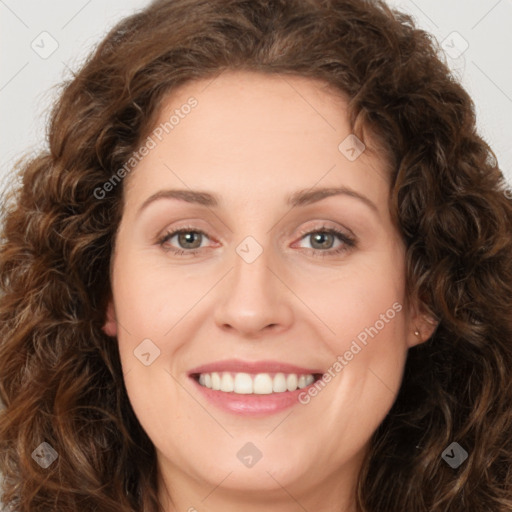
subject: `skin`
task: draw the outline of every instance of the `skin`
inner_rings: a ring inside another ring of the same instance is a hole
[[[387,209],[389,190],[384,159],[365,150],[355,161],[349,161],[337,146],[350,134],[344,97],[332,94],[322,82],[302,77],[284,77],[245,72],[224,72],[217,78],[185,84],[168,96],[156,124],[164,122],[193,95],[199,104],[145,156],[125,180],[123,217],[116,237],[111,276],[113,295],[103,330],[117,339],[127,391],[138,419],[157,449],[160,499],[166,511],[249,511],[294,512],[304,510],[355,512],[356,481],[371,436],[387,414],[398,394],[408,349],[429,338],[436,326],[405,295],[405,247]],[[238,416],[212,406],[200,394],[186,372],[199,365],[231,357],[250,361],[272,359],[310,368],[329,369],[363,330],[374,325],[395,302],[403,307],[309,403],[258,419]],[[376,205],[376,212],[354,196],[336,195],[303,207],[290,208],[284,200],[299,189],[344,185],[364,195]],[[178,199],[159,199],[138,214],[139,207],[156,191],[176,188],[206,191],[219,195],[218,208],[191,204]],[[345,244],[336,237],[318,241],[315,235],[301,235],[300,230],[320,232],[325,224],[355,237],[358,245],[340,254],[316,258]],[[189,225],[207,234],[188,241],[176,235],[164,245],[185,251],[200,247],[198,255],[175,255],[157,243],[158,236]],[[133,355],[138,345],[149,337],[161,353],[148,367]],[[245,467],[235,455],[246,442],[252,442],[264,455],[252,468]],[[253,237],[264,251],[249,264],[235,250],[248,235]]]

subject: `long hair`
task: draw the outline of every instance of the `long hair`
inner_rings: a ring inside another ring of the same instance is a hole
[[[3,194],[0,257],[0,397],[6,407],[0,414],[0,471],[3,475],[3,502],[17,512],[87,512],[158,512],[156,449],[137,420],[127,396],[116,340],[102,332],[110,290],[109,273],[113,244],[122,213],[123,186],[103,186],[124,166],[150,131],[166,96],[180,85],[235,69],[319,79],[347,97],[350,128],[364,143],[374,139],[378,153],[390,166],[389,210],[406,244],[406,293],[419,297],[426,311],[440,321],[429,341],[410,348],[398,397],[372,438],[358,481],[358,508],[370,512],[512,511],[512,201],[494,152],[477,132],[474,103],[451,73],[436,40],[415,26],[411,17],[375,0],[158,0],[116,25],[64,87],[51,113],[47,150],[15,166],[12,187]],[[458,467],[452,467],[443,453],[454,442],[469,455]],[[53,454],[56,459],[45,469],[38,462]]]

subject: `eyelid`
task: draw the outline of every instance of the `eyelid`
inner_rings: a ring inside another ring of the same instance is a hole
[[[331,221],[323,221],[316,221],[317,223],[316,225],[314,220],[306,224],[306,227],[300,229],[299,232],[300,235],[304,235],[309,234],[313,232],[325,230],[330,232],[330,230],[339,232],[348,238],[356,239],[355,234],[349,229],[335,222]]]

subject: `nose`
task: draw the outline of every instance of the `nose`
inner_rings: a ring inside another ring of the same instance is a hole
[[[286,284],[287,279],[285,273],[280,266],[272,262],[268,250],[264,249],[262,253],[253,261],[247,260],[237,254],[234,257],[234,267],[226,277],[215,310],[215,322],[222,330],[233,330],[243,336],[252,338],[264,335],[267,331],[272,330],[276,333],[288,329],[293,319],[292,303],[294,294]]]

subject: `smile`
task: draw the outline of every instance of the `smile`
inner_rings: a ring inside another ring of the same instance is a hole
[[[207,388],[228,393],[241,394],[272,394],[296,391],[297,389],[301,389],[311,384],[321,376],[317,374],[298,374],[292,373],[288,374],[280,373],[262,373],[252,374],[244,372],[212,372],[210,373],[201,373],[194,376],[200,385]]]
[[[196,391],[212,405],[226,412],[240,416],[264,416],[278,413],[297,405],[303,406],[299,401],[299,394],[306,392],[312,386],[323,376],[323,370],[317,366],[307,367],[276,360],[245,361],[237,359],[220,360],[204,364],[191,369],[187,372],[195,387]]]

